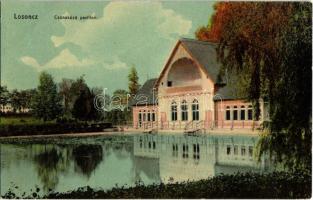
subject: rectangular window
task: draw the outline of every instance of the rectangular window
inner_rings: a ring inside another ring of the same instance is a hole
[[[152,113],[152,121],[156,121],[155,118],[155,113]]]
[[[184,100],[181,105],[181,112],[182,118],[181,116],[182,120],[183,121],[188,121],[188,109],[187,102]]]
[[[172,81],[168,81],[167,84],[168,87],[171,87],[172,85]]]
[[[188,119],[188,117],[187,106],[183,105],[182,108],[182,121],[187,121]]]
[[[171,120],[173,121],[177,121],[177,105],[176,104],[172,104],[171,109]]]
[[[182,111],[182,121],[188,121],[188,115],[187,111]]]
[[[199,119],[199,111],[193,111],[193,121],[198,121]]]
[[[252,120],[253,118],[253,114],[251,106],[249,106],[248,113],[248,120]]]
[[[198,103],[194,103],[192,106],[192,115],[193,121],[198,121],[199,119],[199,104]]]
[[[230,120],[230,110],[226,110],[226,120]]]
[[[147,113],[147,118],[148,116],[147,121],[151,121],[151,113]]]
[[[177,112],[172,112],[172,121],[177,121]]]
[[[142,125],[142,113],[139,113],[139,114],[138,118],[139,122],[138,126],[141,127]]]
[[[241,110],[240,113],[240,120],[245,120],[245,110]]]
[[[233,113],[233,120],[238,120],[238,110],[234,110]]]

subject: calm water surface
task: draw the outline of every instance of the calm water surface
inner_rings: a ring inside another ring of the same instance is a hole
[[[37,185],[41,192],[46,193],[50,190],[62,192],[76,189],[87,185],[92,187],[106,190],[116,186],[132,186],[139,182],[150,184],[163,182],[167,183],[203,179],[221,174],[252,171],[257,172],[266,172],[270,167],[269,160],[263,157],[259,163],[254,157],[254,148],[258,141],[258,137],[248,136],[212,136],[156,135],[136,134],[138,135],[100,136],[72,138],[26,139],[16,139],[9,141],[1,140],[1,192],[2,196],[10,188],[17,193],[24,193],[29,194]]]

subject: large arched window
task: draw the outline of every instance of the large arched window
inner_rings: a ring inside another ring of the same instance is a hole
[[[177,105],[175,101],[173,101],[171,105],[171,117],[172,121],[177,121]]]
[[[225,120],[230,120],[230,107],[228,106],[227,105],[226,110]]]
[[[192,116],[194,121],[198,121],[199,119],[199,105],[198,100],[195,99],[192,104]]]
[[[233,120],[238,120],[238,111],[237,106],[234,106],[233,109]]]
[[[188,108],[187,101],[185,100],[183,100],[181,106],[181,113],[182,121],[188,121]]]

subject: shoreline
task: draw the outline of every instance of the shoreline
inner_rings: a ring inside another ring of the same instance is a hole
[[[88,185],[64,192],[59,192],[55,191],[51,193],[41,195],[36,192],[34,192],[32,196],[20,196],[14,192],[7,192],[1,195],[2,198],[7,199],[15,199],[19,198],[26,199],[90,199],[115,199],[119,198],[124,199],[140,199],[144,198],[149,199],[176,199],[189,198],[191,197],[195,199],[221,199],[225,198],[238,199],[300,199],[306,199],[311,197],[311,188],[310,184],[311,180],[311,175],[304,172],[296,172],[292,173],[286,172],[274,172],[270,173],[248,173],[226,174],[221,174],[201,180],[177,182],[167,184],[161,183],[142,185],[140,184],[128,187],[120,187],[116,186],[110,189],[95,189]]]
[[[147,134],[148,135],[171,135],[175,134],[180,135],[188,135],[182,130],[160,130],[155,134],[144,133],[143,130],[135,129],[127,129],[123,131],[111,131],[111,130],[99,132],[92,132],[70,133],[66,133],[62,134],[56,133],[57,134],[37,135],[31,135],[9,136],[0,136],[0,140],[10,139],[37,138],[49,138],[58,137],[62,138],[73,137],[82,137],[99,136],[103,135],[104,136],[112,136],[117,135],[115,136],[128,135],[143,134],[143,135]],[[259,136],[261,135],[261,131],[255,130],[256,131],[240,129],[236,130],[223,129],[219,129],[217,130],[205,130],[205,132],[204,133],[200,133],[194,134],[195,136],[200,135],[224,135],[237,136],[235,135],[242,136]]]

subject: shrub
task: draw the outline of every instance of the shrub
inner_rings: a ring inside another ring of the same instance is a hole
[[[113,126],[109,123],[103,123],[96,125],[90,126],[88,123],[84,122],[77,122],[75,123],[50,123],[28,124],[1,124],[0,127],[0,136],[9,136],[30,135],[40,135],[57,134],[72,133],[93,132],[100,132],[104,129],[106,128],[110,128]]]
[[[77,199],[106,198],[311,198],[311,174],[307,174],[300,172],[295,173],[279,172],[273,172],[275,173],[263,174],[250,173],[244,174],[224,175],[220,175],[209,179],[192,182],[177,183],[171,184],[163,184],[144,186],[143,184],[128,188],[114,188],[108,191],[91,189],[89,186],[79,188],[76,190],[63,193],[52,192],[42,197],[52,199],[60,198],[65,199],[73,198]],[[14,192],[10,190],[2,198],[16,198]],[[32,197],[22,197],[25,198],[34,198]]]

